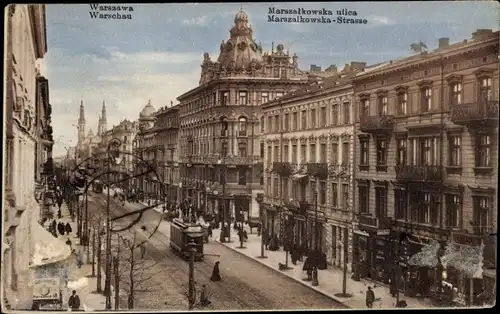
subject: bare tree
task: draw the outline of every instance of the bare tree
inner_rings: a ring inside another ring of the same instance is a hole
[[[102,293],[101,280],[102,282],[102,266],[103,262],[102,255],[103,235],[104,237],[103,223],[106,217],[103,212],[99,210],[94,210],[91,216],[92,226],[93,238],[98,241],[93,241],[92,254],[92,263],[96,262],[95,261],[95,257],[97,257],[97,263],[96,290],[98,293]]]
[[[131,232],[128,237],[120,236],[118,240],[119,260],[120,261],[119,268],[119,273],[118,277],[120,282],[123,283],[128,294],[128,309],[134,309],[134,301],[137,293],[151,292],[152,291],[147,284],[154,275],[154,273],[149,273],[146,271],[157,265],[157,262],[144,259],[141,258],[140,249],[137,244],[140,243],[137,238],[137,234],[135,232]]]

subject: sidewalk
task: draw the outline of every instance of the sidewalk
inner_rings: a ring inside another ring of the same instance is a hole
[[[362,279],[358,282],[351,279],[351,273],[347,273],[347,292],[353,297],[345,298],[335,296],[335,293],[342,293],[343,271],[330,265],[326,270],[318,270],[319,285],[315,287],[311,285],[311,281],[302,281],[308,276],[302,269],[304,263],[298,261],[296,265],[292,265],[290,255],[288,261],[288,266],[292,268],[286,271],[282,271],[278,270],[278,263],[285,264],[285,252],[281,250],[279,251],[273,251],[265,250],[265,254],[268,258],[258,258],[261,254],[261,237],[257,235],[254,227],[254,234],[250,234],[249,228],[247,228],[248,238],[247,242],[244,242],[244,248],[239,248],[240,244],[236,231],[231,229],[231,243],[220,243],[220,229],[213,229],[213,239],[220,244],[225,246],[274,270],[300,283],[353,309],[366,309],[365,297],[366,291],[368,286],[374,287],[375,283]],[[377,300],[373,306],[376,309],[394,309],[396,299],[390,295],[389,288],[377,284],[374,290]],[[428,308],[432,307],[430,299],[419,299],[407,297],[400,293],[400,300],[406,300],[409,308]]]
[[[85,311],[101,311],[105,310],[105,295],[96,292],[97,281],[97,277],[91,277],[92,271],[92,267],[91,263],[92,259],[92,248],[89,249],[89,256],[87,260],[86,248],[80,245],[80,240],[77,236],[77,222],[72,220],[66,203],[64,202],[61,208],[62,219],[56,219],[57,222],[61,221],[65,224],[69,222],[73,231],[68,235],[60,236],[59,237],[64,239],[64,243],[68,238],[72,243],[72,248],[77,252],[81,253],[83,265],[79,268],[75,266],[71,268],[70,274],[68,276],[68,286],[63,294],[63,307],[67,308],[67,303],[72,290],[76,290],[81,302],[81,308]],[[111,286],[111,301],[112,307],[114,310],[114,288]],[[104,291],[105,273],[102,269],[101,287]],[[57,217],[57,207],[54,207],[55,214],[54,217]],[[123,295],[121,291],[119,295]],[[97,274],[97,269],[94,270]]]

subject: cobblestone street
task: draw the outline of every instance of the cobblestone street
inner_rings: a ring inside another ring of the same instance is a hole
[[[244,258],[239,254],[215,242],[210,242],[203,247],[206,255],[212,254],[221,256],[206,256],[204,261],[195,263],[195,278],[198,287],[203,284],[207,284],[209,294],[211,294],[212,308],[216,310],[302,309],[311,308],[321,309],[344,308],[344,306],[327,297],[320,294],[252,260]],[[162,226],[147,243],[146,254],[149,258],[159,261],[153,271],[155,275],[150,284],[154,292],[138,293],[136,309],[161,309],[180,310],[187,309],[187,299],[186,295],[188,278],[188,263],[173,253],[169,246],[166,222],[162,222]],[[222,281],[215,283],[209,280],[214,262],[220,260]],[[145,220],[155,225],[161,215],[153,210],[145,212]],[[127,203],[125,207],[128,210],[136,210],[144,205]],[[113,203],[113,215],[118,215],[121,210],[117,203]],[[94,199],[104,208],[106,199],[102,197]]]

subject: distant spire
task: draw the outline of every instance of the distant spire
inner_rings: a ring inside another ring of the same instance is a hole
[[[241,3],[240,8],[240,12],[243,12],[243,7],[242,9],[243,5]]]
[[[151,99],[148,99],[148,105],[151,105]]]
[[[274,42],[272,42],[272,51],[270,52],[274,53]]]
[[[103,122],[104,123],[105,123],[107,119],[106,118],[106,109],[105,102],[103,99],[103,103],[102,110],[101,118]]]

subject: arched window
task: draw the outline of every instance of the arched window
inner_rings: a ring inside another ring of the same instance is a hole
[[[242,136],[246,136],[247,126],[247,119],[244,117],[240,117],[238,120],[238,125],[239,135]]]

